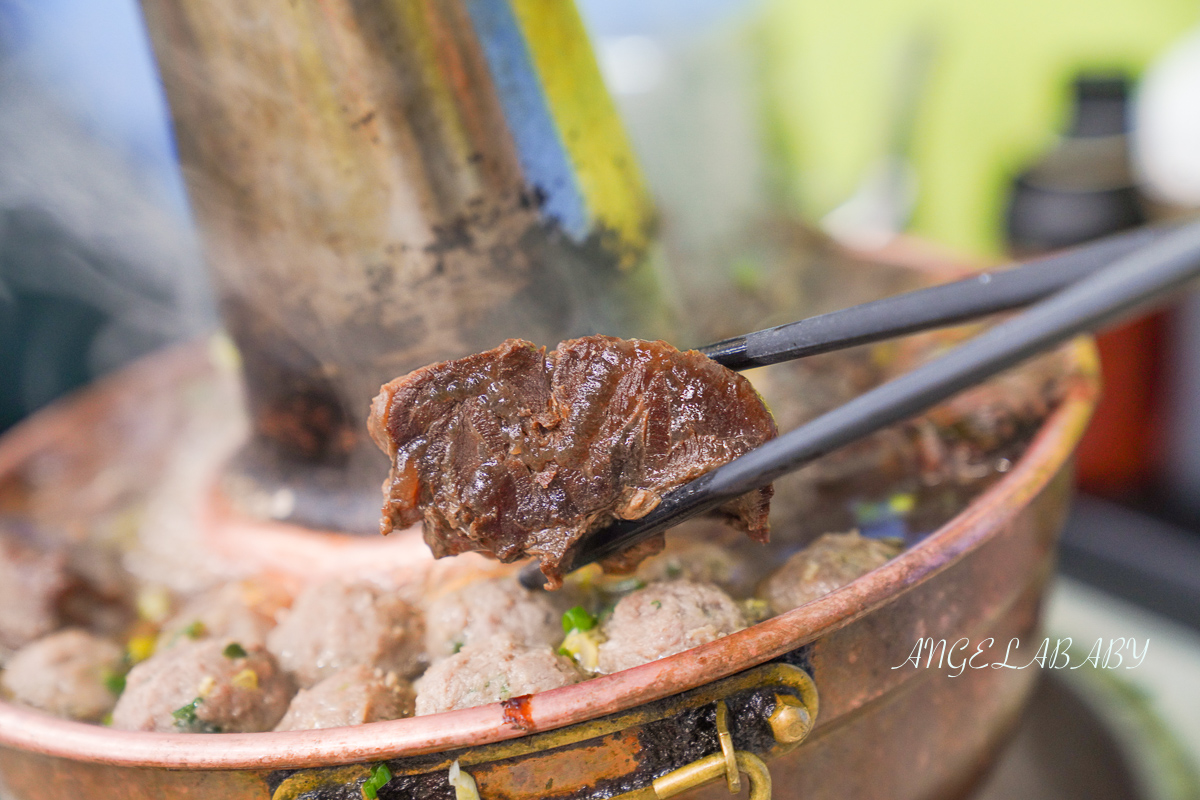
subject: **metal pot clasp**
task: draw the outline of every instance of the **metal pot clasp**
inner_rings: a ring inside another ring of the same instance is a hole
[[[738,794],[741,789],[740,773],[745,772],[750,780],[750,800],[770,800],[772,793],[771,779],[768,767],[763,760],[751,752],[735,750],[728,724],[728,710],[725,701],[721,699],[716,706],[716,724],[721,751],[707,756],[655,779],[650,786],[617,796],[614,800],[664,800],[705,784],[724,775],[731,794]]]

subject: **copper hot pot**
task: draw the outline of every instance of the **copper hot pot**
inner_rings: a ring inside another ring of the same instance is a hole
[[[966,669],[956,678],[939,669],[914,669],[906,662],[917,639],[1028,640],[1037,630],[1042,593],[1054,567],[1054,547],[1070,495],[1070,457],[1091,413],[1097,385],[1092,346],[1080,341],[1067,348],[1068,392],[1011,470],[935,533],[883,567],[816,601],[680,655],[527,698],[431,716],[333,730],[200,736],[122,732],[58,719],[0,702],[0,774],[4,796],[19,800],[74,798],[273,798],[280,800],[357,797],[375,765],[385,762],[393,776],[378,797],[455,797],[446,775],[452,761],[475,779],[481,798],[667,797],[708,781],[743,773],[758,796],[818,798],[936,798],[962,796],[985,770],[1023,709],[1037,670]],[[169,477],[171,465],[158,456],[153,437],[172,438],[183,424],[211,441],[215,429],[195,420],[236,399],[236,375],[200,346],[154,357],[29,420],[0,441],[0,492],[9,511],[20,510],[72,531],[72,514],[104,525],[107,506],[144,480],[146,469]],[[322,562],[367,563],[388,551],[403,561],[423,552],[414,531],[395,539],[347,541],[267,523],[268,535],[234,544],[244,562],[303,572]],[[693,796],[728,792],[724,782]],[[207,547],[227,547],[236,529]]]
[[[672,317],[653,285],[652,205],[571,3],[562,0],[245,2],[241,0],[142,0],[172,112],[190,197],[230,330],[247,365],[248,419],[242,417],[236,369],[225,348],[194,346],[153,357],[36,416],[0,440],[0,513],[20,515],[75,544],[141,542],[181,586],[194,565],[296,576],[429,558],[417,535],[341,538],[291,526],[371,528],[377,519],[380,458],[361,431],[361,414],[380,383],[423,364],[489,347],[508,335],[548,343],[588,331],[687,339],[651,326]],[[929,799],[962,795],[983,772],[1017,718],[1036,678],[1035,670],[971,669],[954,678],[939,670],[902,668],[918,639],[1028,639],[1034,632],[1070,490],[1070,458],[1096,399],[1091,345],[1069,347],[1066,396],[1010,471],[940,529],[895,560],[826,597],[702,647],[630,670],[506,703],[344,729],[212,736],[133,733],[68,722],[0,702],[0,795],[16,800],[193,798],[303,800],[361,797],[363,781],[385,762],[392,777],[376,792],[380,798],[453,798],[447,770],[456,760],[485,798],[666,798],[725,776],[724,794],[745,776],[754,797],[846,798]],[[215,492],[238,506],[237,514],[211,501]]]

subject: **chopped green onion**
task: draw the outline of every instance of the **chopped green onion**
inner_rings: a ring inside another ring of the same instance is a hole
[[[229,659],[235,659],[246,658],[248,654],[246,650],[237,642],[232,642],[224,648],[223,653],[224,656]]]
[[[662,602],[659,600],[655,600],[651,602],[651,604],[656,609],[661,609],[662,607]]]
[[[563,614],[562,621],[562,627],[565,633],[574,630],[583,631],[587,631],[595,626],[596,620],[586,609],[581,606],[577,606],[570,609]]]
[[[109,692],[115,696],[120,696],[124,690],[126,685],[126,676],[124,672],[118,671],[107,671],[107,669],[101,679]]]
[[[175,728],[183,732],[198,733],[221,733],[221,728],[198,718],[196,711],[200,704],[204,702],[203,697],[196,697],[193,701],[172,712]]]
[[[202,621],[196,620],[183,629],[182,634],[191,639],[198,639],[204,636],[206,632],[206,626]]]
[[[203,698],[197,696],[193,701],[172,712],[172,716],[175,721],[175,727],[181,729],[190,729],[195,726],[198,721],[196,710],[199,705],[203,702]]]
[[[393,776],[386,764],[380,763],[373,768],[370,775],[362,785],[362,791],[364,796],[370,800],[377,800],[377,791],[391,780]]]

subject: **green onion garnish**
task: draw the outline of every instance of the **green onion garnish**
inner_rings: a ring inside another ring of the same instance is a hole
[[[126,676],[124,672],[114,671],[106,671],[102,679],[105,686],[109,692],[115,696],[120,696],[124,690],[126,685]]]
[[[196,733],[222,733],[221,728],[199,718],[196,712],[200,704],[204,702],[202,697],[196,697],[193,701],[172,712],[175,728],[183,732]]]
[[[373,768],[370,776],[362,785],[362,791],[364,796],[370,800],[377,800],[377,792],[393,778],[392,774],[386,764],[380,763]]]
[[[564,631],[569,633],[571,630],[587,631],[594,627],[596,623],[596,619],[587,610],[581,606],[577,606],[570,609],[563,614],[562,621],[562,627]]]
[[[172,712],[172,716],[175,721],[175,727],[182,730],[190,730],[194,728],[198,721],[196,710],[199,704],[203,702],[203,698],[197,696],[193,701]]]
[[[246,658],[248,654],[246,650],[237,642],[232,642],[224,648],[223,653],[224,656],[229,659],[235,659]]]

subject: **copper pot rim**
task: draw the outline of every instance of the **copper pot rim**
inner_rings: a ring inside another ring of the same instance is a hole
[[[645,704],[715,681],[777,657],[850,624],[949,567],[1000,529],[1062,469],[1087,425],[1097,394],[1095,351],[1089,340],[1081,339],[1069,345],[1069,372],[1084,379],[1071,381],[1063,402],[1049,415],[1013,469],[938,530],[893,561],[822,598],[714,642],[652,663],[531,696],[528,706],[529,727],[520,727],[506,716],[503,703],[352,727],[305,731],[204,735],[121,731],[62,719],[0,701],[0,746],[74,760],[122,766],[194,770],[308,768],[420,755],[498,742],[574,724]],[[62,432],[79,407],[94,400],[89,391],[43,413],[48,418],[37,434],[24,424],[9,434],[0,450],[0,475],[12,469],[53,431]]]

